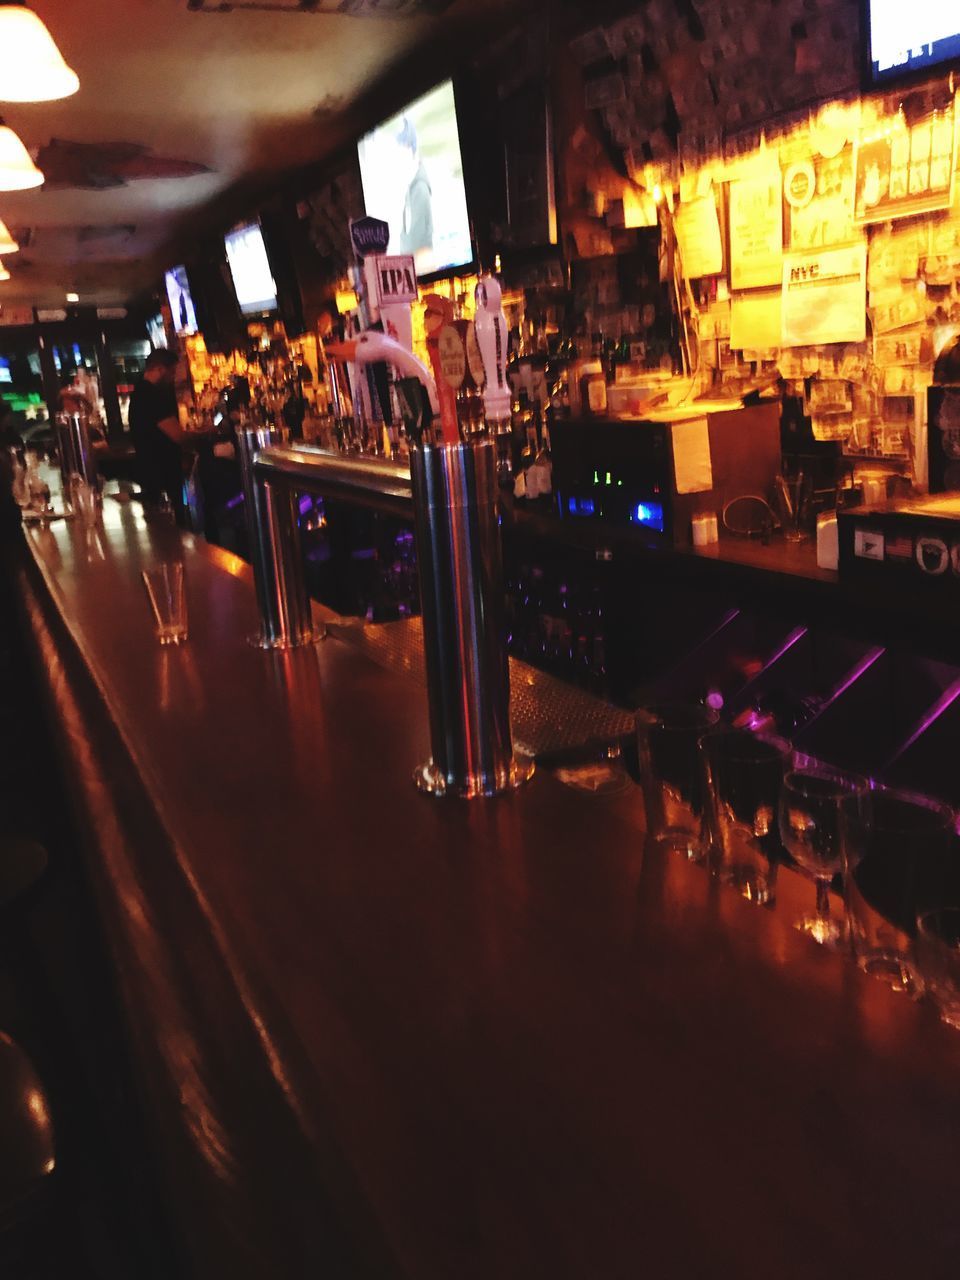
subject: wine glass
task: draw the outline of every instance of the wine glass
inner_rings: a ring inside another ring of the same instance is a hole
[[[816,881],[817,911],[816,916],[803,919],[797,927],[823,945],[835,948],[843,935],[839,923],[831,917],[829,887],[833,877],[858,860],[870,818],[870,792],[866,780],[817,767],[796,769],[786,774],[780,800],[779,823],[782,842],[797,864]]]

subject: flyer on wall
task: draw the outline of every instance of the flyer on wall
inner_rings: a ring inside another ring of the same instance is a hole
[[[784,257],[783,278],[782,342],[785,347],[805,346],[864,341],[866,334],[866,281],[867,247],[865,241],[854,245],[809,253],[789,254]]]

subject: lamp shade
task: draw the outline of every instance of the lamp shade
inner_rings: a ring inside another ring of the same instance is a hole
[[[9,281],[11,277],[9,271],[5,267],[1,261],[0,264],[0,282]]]
[[[19,251],[19,244],[14,240],[5,223],[0,218],[0,255],[4,255],[14,253]]]
[[[29,189],[42,185],[45,176],[34,164],[24,145],[16,133],[0,120],[0,191],[16,191]]]
[[[61,99],[76,93],[79,87],[79,77],[66,63],[43,21],[24,4],[0,4],[0,102],[37,102]]]

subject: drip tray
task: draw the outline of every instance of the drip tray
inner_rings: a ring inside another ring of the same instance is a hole
[[[515,748],[539,759],[586,754],[620,744],[634,733],[633,715],[510,657],[511,707],[511,725]],[[370,624],[340,620],[326,623],[329,634],[358,649],[380,666],[409,675],[425,688],[422,629],[419,617],[385,624]]]

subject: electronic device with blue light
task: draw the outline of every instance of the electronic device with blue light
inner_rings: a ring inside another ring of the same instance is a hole
[[[691,522],[695,515],[706,511],[720,515],[726,502],[749,493],[770,497],[780,466],[780,427],[778,403],[770,401],[745,408],[734,401],[729,408],[719,408],[712,402],[709,413],[694,404],[683,409],[662,411],[645,419],[555,421],[551,428],[553,486],[562,519],[590,521],[629,530],[650,546],[688,546],[692,544]]]

